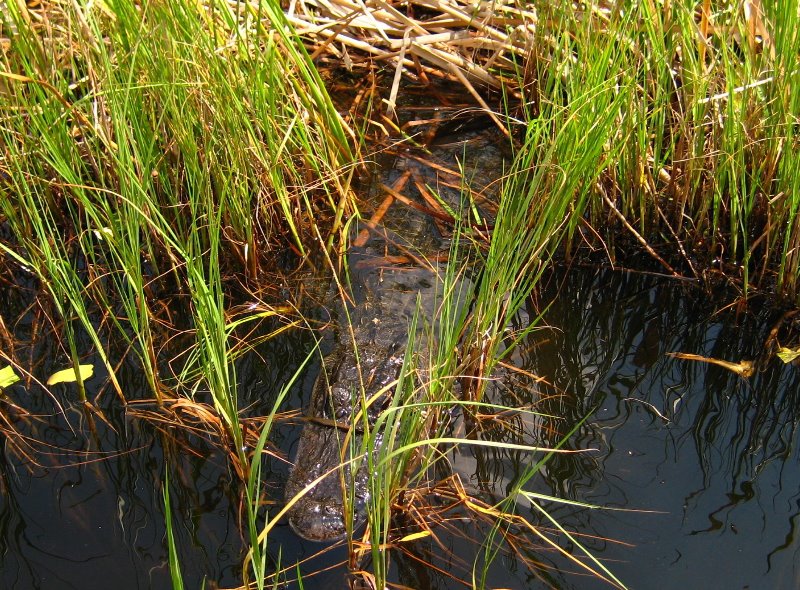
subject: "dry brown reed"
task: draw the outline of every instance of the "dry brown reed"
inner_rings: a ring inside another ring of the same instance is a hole
[[[458,0],[413,0],[401,3],[382,0],[355,1],[347,0],[292,0],[286,11],[287,17],[300,35],[311,42],[313,57],[327,55],[349,70],[360,68],[376,63],[395,72],[386,107],[390,115],[394,109],[402,75],[417,79],[442,78],[462,84],[472,97],[487,111],[493,111],[482,97],[486,90],[510,89],[512,93],[518,93],[518,78],[512,72],[519,72],[531,53],[537,19],[536,11],[522,3],[508,2],[466,2]]]

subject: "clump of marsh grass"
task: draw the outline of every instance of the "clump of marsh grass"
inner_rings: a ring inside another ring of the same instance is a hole
[[[504,434],[497,438],[474,431],[465,437],[452,432],[456,409],[466,416],[538,416],[534,410],[465,399],[461,383],[473,381],[459,373],[465,366],[460,350],[474,325],[476,311],[481,303],[474,296],[476,288],[468,260],[477,253],[466,246],[463,227],[459,224],[454,231],[449,264],[440,266],[436,295],[437,303],[432,318],[414,316],[409,325],[410,338],[405,353],[405,359],[396,381],[388,385],[394,392],[374,423],[358,423],[362,431],[358,444],[343,444],[342,460],[353,465],[353,471],[366,461],[369,491],[367,528],[361,533],[352,529],[353,514],[348,538],[351,572],[372,587],[384,587],[388,582],[390,558],[393,553],[404,551],[418,540],[456,534],[447,523],[449,519],[471,518],[489,530],[491,539],[482,552],[480,543],[476,544],[472,587],[480,587],[494,557],[509,550],[534,572],[542,565],[520,548],[529,550],[534,539],[548,550],[559,549],[553,538],[559,535],[577,541],[570,532],[560,529],[553,532],[514,513],[514,499],[523,498],[532,504],[542,498],[529,499],[521,487],[537,473],[549,456],[563,450],[533,446],[529,440]],[[519,478],[508,499],[496,505],[486,503],[477,490],[467,491],[450,467],[448,456],[466,446],[539,457]],[[618,587],[623,585],[586,551],[590,562],[574,561],[584,570]],[[343,486],[345,502],[352,501],[354,491]],[[436,501],[430,504],[424,498],[434,489]],[[499,334],[488,332],[487,336],[502,339]],[[525,330],[535,329],[535,319]],[[467,566],[460,573],[469,576]],[[505,341],[509,351],[514,343]]]
[[[632,49],[615,73],[621,87],[627,88],[627,102],[617,115],[620,132],[611,144],[624,143],[592,198],[591,220],[595,228],[602,227],[603,217],[612,219],[611,232],[601,232],[613,253],[614,233],[630,234],[671,274],[684,273],[699,279],[714,271],[735,279],[745,296],[750,288],[765,288],[797,300],[797,247],[797,150],[792,147],[792,129],[798,114],[798,99],[786,90],[799,76],[797,8],[769,3],[723,4],[714,11],[708,2],[699,7],[678,3],[640,5],[624,18],[611,11],[604,26],[608,34],[625,41]],[[593,43],[588,39],[574,48],[574,53],[594,61]],[[668,257],[676,265],[674,269],[665,262]],[[638,34],[629,33],[633,23]]]
[[[81,351],[76,350],[74,332],[77,325],[89,335],[121,400],[127,399],[115,377],[115,360],[107,358],[99,327],[108,326],[114,336],[126,339],[142,365],[153,392],[159,399],[176,385],[208,389],[238,448],[236,382],[231,363],[231,332],[246,319],[231,319],[230,279],[257,287],[266,255],[275,248],[294,248],[301,256],[307,252],[306,226],[323,221],[335,232],[336,221],[352,209],[346,167],[350,162],[349,137],[306,54],[286,32],[282,13],[269,3],[240,10],[222,1],[205,7],[185,2],[146,4],[122,1],[96,5],[43,3],[38,10],[26,9],[24,3],[5,3],[4,18],[13,23],[13,43],[4,53],[1,71],[3,198],[0,213],[14,240],[0,243],[5,256],[36,277],[61,325],[71,360],[77,366]],[[187,300],[195,348],[169,388],[165,388],[158,334],[173,327],[158,300],[178,293]],[[257,309],[250,321],[279,314]],[[188,375],[196,375],[195,385],[185,382]]]
[[[575,202],[576,213],[588,223],[569,234],[600,250],[613,263],[630,264],[628,242],[657,262],[668,274],[704,280],[720,275],[732,279],[745,295],[755,287],[797,300],[797,174],[797,150],[793,148],[792,130],[798,114],[797,97],[787,90],[800,73],[797,50],[799,43],[796,8],[767,3],[723,4],[713,11],[710,3],[663,2],[638,5],[623,12],[615,9],[575,11],[557,3],[539,6],[543,25],[536,33],[543,51],[525,71],[530,107],[524,118],[532,121],[556,107],[565,110],[564,122],[577,118],[588,135],[596,125],[594,117],[581,117],[582,97],[592,89],[606,105],[614,97],[614,112],[598,112],[601,118],[611,116],[614,122],[605,135],[596,137],[603,149],[596,161],[605,168],[583,201]],[[586,72],[605,68],[606,82],[585,78]],[[581,173],[562,165],[565,179]],[[550,130],[554,136],[563,132],[560,124]],[[558,46],[546,45],[546,39],[558,39]]]
[[[275,3],[186,2],[148,3],[114,0],[98,4],[44,2],[31,9],[23,2],[2,2],[3,31],[10,39],[0,55],[0,222],[4,230],[0,245],[5,264],[33,278],[37,297],[78,376],[79,399],[96,414],[114,399],[87,399],[78,368],[88,345],[99,355],[119,402],[126,405],[143,394],[124,390],[115,371],[131,354],[146,375],[151,395],[169,418],[171,410],[189,416],[184,425],[205,420],[207,433],[217,433],[246,489],[247,523],[255,529],[260,471],[251,464],[241,423],[233,360],[256,343],[242,334],[274,334],[301,320],[290,307],[256,301],[242,306],[243,293],[264,291],[280,251],[293,251],[300,262],[319,233],[331,245],[354,206],[350,184],[353,137],[330,101],[318,73]],[[171,341],[181,339],[186,349],[169,359]],[[108,342],[124,342],[122,357],[113,356]],[[278,327],[265,331],[266,322],[277,322]],[[264,569],[260,552],[253,563]]]

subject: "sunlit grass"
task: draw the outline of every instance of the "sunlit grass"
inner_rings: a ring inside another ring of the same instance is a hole
[[[794,132],[799,114],[797,93],[790,90],[800,78],[800,18],[796,7],[783,3],[731,3],[659,2],[638,4],[624,10],[593,3],[578,11],[564,3],[537,3],[541,26],[536,33],[538,53],[527,65],[528,107],[524,115],[530,135],[532,125],[549,125],[542,140],[522,147],[521,159],[565,133],[569,141],[599,152],[585,152],[601,173],[582,170],[581,157],[559,154],[551,164],[543,163],[566,184],[554,183],[551,190],[561,195],[577,178],[588,187],[570,206],[574,212],[568,248],[588,243],[615,263],[632,241],[668,273],[701,280],[724,275],[740,286],[745,297],[753,287],[798,301],[798,154]],[[581,139],[592,135],[591,145]],[[581,228],[578,218],[590,224]],[[630,256],[619,261],[630,265]]]
[[[205,10],[190,2],[139,4],[121,1],[87,7],[46,5],[47,27],[14,2],[6,8],[19,30],[0,73],[4,80],[2,141],[5,194],[0,209],[16,240],[2,248],[38,277],[62,329],[74,365],[83,351],[75,350],[75,325],[90,335],[121,398],[130,395],[116,384],[114,360],[106,358],[99,328],[106,323],[130,343],[130,350],[138,356],[155,396],[163,396],[165,376],[172,378],[172,386],[196,386],[161,374],[153,323],[166,320],[156,304],[165,291],[186,294],[198,353],[189,356],[227,425],[236,448],[241,448],[236,392],[227,327],[231,278],[256,286],[266,252],[279,245],[306,253],[303,225],[314,221],[318,203],[330,205],[330,218],[349,210],[346,166],[350,163],[347,134],[304,51],[288,36],[277,37],[264,27],[268,16],[282,32],[282,13],[265,3],[262,13],[236,12],[224,1]]]
[[[143,369],[153,396],[162,403],[167,397],[210,395],[224,441],[244,490],[249,547],[248,573],[259,588],[267,582],[267,540],[277,520],[261,522],[262,455],[283,390],[250,456],[243,438],[233,360],[254,344],[234,338],[238,328],[283,313],[266,305],[232,309],[236,294],[261,289],[277,250],[292,250],[300,262],[318,242],[332,247],[355,209],[350,188],[356,150],[370,126],[366,120],[348,130],[327,95],[319,73],[291,31],[277,2],[146,3],[111,0],[95,3],[45,4],[40,12],[28,11],[21,2],[4,2],[4,17],[13,22],[13,41],[0,63],[1,219],[14,237],[0,246],[7,258],[37,278],[46,307],[62,336],[64,356],[77,368],[88,351],[79,349],[77,333],[87,334],[121,403],[131,401],[115,377],[119,361],[107,352],[108,337],[122,338]],[[515,158],[507,169],[488,245],[457,226],[449,265],[442,269],[438,323],[416,317],[401,373],[389,406],[348,451],[350,462],[368,462],[372,501],[366,548],[350,549],[371,554],[374,582],[382,588],[387,578],[386,548],[395,543],[392,520],[399,492],[421,484],[454,445],[471,444],[446,435],[447,409],[502,411],[484,401],[485,383],[537,321],[516,332],[511,327],[554,255],[569,258],[585,244],[615,264],[626,242],[633,242],[668,273],[702,279],[716,273],[732,278],[745,294],[756,286],[797,301],[800,276],[800,158],[795,135],[800,114],[798,9],[790,3],[750,3],[756,16],[731,3],[650,2],[619,10],[600,5],[543,2],[526,4],[526,18],[537,17],[521,52],[518,38],[503,67],[518,65],[516,80],[502,70],[507,112],[495,118],[516,133]],[[177,362],[161,357],[165,341],[177,334],[191,334],[191,344]],[[513,511],[508,504],[491,515],[502,525]],[[79,400],[98,411],[98,400],[88,400],[79,378]],[[597,571],[616,584],[614,577],[597,562]],[[170,307],[186,312],[173,322]]]
[[[366,531],[352,531],[351,550],[357,564],[370,563],[369,570],[357,569],[355,575],[368,578],[370,584],[380,588],[388,583],[390,555],[415,539],[438,535],[443,513],[425,503],[423,490],[443,480],[452,482],[439,489],[439,494],[453,494],[453,506],[458,506],[478,522],[486,523],[490,533],[483,552],[476,546],[473,587],[484,587],[486,575],[495,557],[502,552],[515,552],[514,543],[492,542],[497,531],[512,524],[523,527],[522,538],[539,542],[545,547],[561,551],[546,531],[515,514],[514,504],[517,497],[523,495],[522,486],[537,473],[552,454],[569,450],[537,447],[527,439],[513,438],[497,440],[483,434],[472,416],[539,414],[533,410],[470,400],[468,392],[485,389],[475,387],[476,382],[486,382],[496,378],[495,373],[465,374],[462,370],[469,365],[462,356],[481,310],[480,283],[488,272],[499,272],[499,267],[481,267],[478,272],[470,262],[479,253],[469,245],[462,226],[457,225],[452,239],[449,264],[441,266],[435,290],[436,305],[432,318],[415,315],[409,324],[409,338],[404,360],[389,403],[374,423],[360,423],[364,431],[360,447],[347,449],[344,458],[357,463],[367,461],[369,494]],[[466,490],[453,474],[448,457],[466,447],[492,449],[498,452],[520,452],[532,457],[531,468],[518,475],[507,499],[496,506],[489,506]],[[518,333],[507,339],[505,327],[498,323],[499,331],[485,330],[483,336],[497,340],[496,350],[506,354],[522,336]],[[619,587],[625,587],[577,541],[591,561],[581,565],[584,570]],[[404,506],[417,528],[401,537],[396,527],[398,506]],[[453,433],[453,422],[460,415],[470,433]],[[533,318],[522,332],[527,333],[537,327],[538,318]],[[560,529],[560,534],[574,541],[567,530]],[[506,304],[505,313],[517,313]],[[526,559],[533,570],[538,566]],[[562,440],[563,445],[569,438],[569,432]]]
[[[33,10],[18,2],[3,3],[3,18],[14,23],[12,42],[0,62],[1,219],[13,238],[0,242],[3,254],[38,279],[39,299],[75,368],[88,353],[98,353],[120,401],[125,404],[148,394],[123,390],[115,372],[125,358],[111,358],[108,341],[125,341],[124,355],[134,354],[158,403],[182,397],[211,400],[224,447],[245,491],[255,577],[261,583],[265,576],[264,545],[257,543],[262,450],[272,422],[265,425],[252,463],[243,437],[234,360],[260,340],[244,342],[236,335],[245,325],[278,318],[288,309],[260,302],[241,307],[245,294],[271,288],[276,250],[291,249],[300,265],[321,226],[337,238],[342,220],[352,212],[350,131],[344,126],[307,54],[291,33],[278,6],[269,2],[241,4],[112,0],[104,3],[43,3]],[[79,378],[79,397],[95,413],[115,401],[107,399],[87,400]],[[179,336],[190,343],[176,360],[169,339]],[[78,334],[87,334],[94,350],[81,350]]]

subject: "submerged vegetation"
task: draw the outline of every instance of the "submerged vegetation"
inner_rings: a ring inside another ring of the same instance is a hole
[[[403,86],[437,85],[436,77],[463,86],[470,99],[465,118],[485,116],[503,133],[512,157],[497,175],[499,194],[493,202],[473,198],[471,170],[462,168],[463,216],[425,199],[453,239],[443,283],[439,322],[429,348],[410,343],[390,406],[363,434],[364,445],[351,459],[370,463],[370,522],[360,544],[349,531],[350,567],[375,588],[387,584],[387,550],[430,535],[445,513],[414,491],[436,486],[448,506],[489,522],[482,572],[473,572],[471,586],[484,587],[486,569],[503,541],[513,549],[520,534],[557,545],[514,511],[514,501],[536,502],[522,487],[543,464],[537,461],[512,485],[507,501],[493,507],[470,493],[446,467],[448,449],[473,443],[542,454],[517,432],[460,439],[449,430],[448,411],[459,405],[470,427],[483,434],[482,419],[534,410],[500,405],[486,389],[503,370],[516,342],[537,325],[519,318],[541,275],[553,259],[586,259],[624,266],[658,265],[666,275],[708,287],[723,282],[737,287],[743,304],[756,292],[796,307],[800,301],[800,151],[797,138],[800,104],[800,13],[791,3],[654,1],[628,6],[558,2],[501,3],[416,0],[397,4],[293,2],[286,13],[277,2],[107,0],[102,2],[2,2],[3,52],[0,67],[0,290],[14,303],[0,311],[0,371],[11,367],[29,389],[45,378],[33,353],[38,337],[57,336],[59,363],[73,365],[78,397],[54,400],[55,406],[81,405],[89,421],[107,422],[110,408],[202,433],[225,450],[243,500],[240,521],[249,550],[243,579],[261,587],[295,575],[267,558],[269,534],[282,512],[264,516],[262,457],[292,381],[282,388],[267,418],[249,424],[238,387],[235,362],[286,329],[309,327],[299,289],[281,274],[299,267],[341,269],[352,222],[368,205],[354,190],[359,172],[379,153],[399,141],[426,148],[420,129],[446,124],[442,119],[401,125]],[[87,397],[82,366],[89,355],[99,356],[107,382],[100,397]],[[116,373],[133,358],[147,380],[149,393],[126,391]],[[0,406],[0,426],[15,451],[35,457],[37,446],[20,436]],[[621,587],[606,567],[588,557],[575,563]],[[174,536],[169,532],[169,560],[177,588],[181,578]],[[336,105],[328,93],[342,81],[352,91]],[[175,520],[166,486],[163,494],[168,528]],[[467,275],[476,280],[468,295],[461,288]],[[14,406],[10,378],[4,403]],[[406,525],[394,523],[402,506]],[[360,565],[370,553],[372,570]]]

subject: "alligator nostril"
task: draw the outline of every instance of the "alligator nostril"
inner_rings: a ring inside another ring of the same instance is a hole
[[[296,534],[304,539],[317,542],[328,542],[338,540],[346,535],[346,527],[342,517],[343,511],[341,505],[334,505],[315,502],[298,502],[289,513],[289,523]]]

